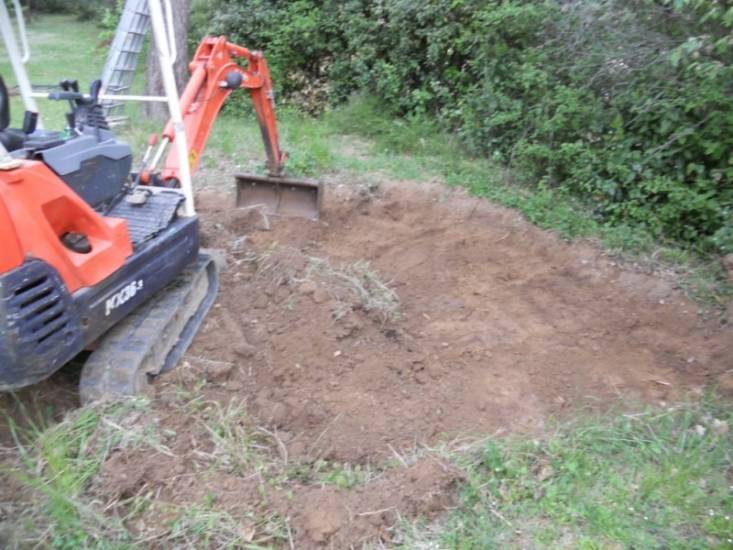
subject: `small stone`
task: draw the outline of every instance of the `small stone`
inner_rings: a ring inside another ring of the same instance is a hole
[[[256,348],[245,341],[241,343],[236,345],[234,349],[235,354],[241,357],[246,358],[250,358],[254,356],[256,352]]]
[[[303,295],[312,295],[318,288],[317,284],[313,281],[307,280],[300,284],[298,288],[298,292]]]
[[[705,427],[699,424],[694,426],[694,430],[697,435],[701,437],[705,435],[706,431]]]
[[[270,417],[272,424],[278,426],[282,426],[287,422],[289,415],[289,410],[287,406],[283,403],[276,403],[272,408],[271,412]]]
[[[233,364],[221,362],[217,362],[206,365],[205,372],[206,380],[210,382],[220,382],[226,380],[233,370]]]
[[[334,352],[333,356],[336,358],[342,355],[342,354],[341,350],[336,350],[338,351]]]
[[[226,382],[225,386],[226,390],[230,391],[235,392],[241,391],[243,387],[242,381],[237,379],[231,379]]]
[[[295,457],[300,457],[306,453],[307,449],[306,445],[301,441],[295,441],[288,446],[288,455]]]
[[[317,304],[321,304],[327,301],[329,298],[328,292],[322,288],[317,288],[314,292],[312,296],[313,301]]]
[[[266,343],[269,338],[269,335],[266,327],[259,325],[255,325],[248,335],[248,340],[255,344],[260,345]]]

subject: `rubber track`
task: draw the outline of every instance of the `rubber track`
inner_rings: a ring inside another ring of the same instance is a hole
[[[117,396],[146,393],[149,389],[151,379],[165,371],[173,368],[185,351],[214,301],[218,290],[218,274],[216,266],[210,257],[202,254],[196,262],[169,285],[107,333],[101,343],[90,356],[83,366],[79,390],[82,404]]]

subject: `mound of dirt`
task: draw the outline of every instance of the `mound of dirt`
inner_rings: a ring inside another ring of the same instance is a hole
[[[203,372],[216,387],[204,390],[246,396],[257,421],[283,431],[291,456],[355,462],[376,461],[397,451],[459,435],[541,429],[548,416],[589,404],[600,407],[622,398],[667,401],[709,385],[723,384],[733,364],[731,331],[701,320],[694,306],[666,281],[621,267],[591,244],[570,244],[525,222],[517,213],[439,186],[396,183],[382,185],[381,196],[364,195],[343,186],[330,189],[324,217],[320,222],[277,219],[266,232],[253,225],[252,215],[229,210],[230,197],[206,195],[199,199],[207,245],[227,250],[228,266],[222,275],[221,297],[187,357],[192,368]]]
[[[389,528],[398,523],[399,518],[431,518],[444,511],[454,504],[455,483],[459,476],[450,466],[433,460],[423,460],[405,470],[394,470],[366,486],[348,490],[331,487],[310,487],[296,492],[297,497],[282,508],[292,520],[292,524],[301,537],[302,544],[309,546],[327,544],[334,548],[359,547],[366,543],[378,540],[388,542],[393,538]]]

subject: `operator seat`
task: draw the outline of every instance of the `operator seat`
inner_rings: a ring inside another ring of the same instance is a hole
[[[10,121],[9,98],[7,88],[1,76],[0,77],[0,141],[5,149],[9,152],[23,148],[27,134],[23,130],[8,128]]]

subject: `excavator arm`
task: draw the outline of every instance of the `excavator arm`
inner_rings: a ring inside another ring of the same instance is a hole
[[[246,208],[261,208],[268,214],[319,219],[322,199],[322,185],[317,181],[284,177],[283,170],[287,156],[280,147],[271,79],[266,61],[261,53],[228,42],[225,37],[206,37],[201,42],[189,67],[191,75],[180,99],[183,128],[188,146],[188,158],[191,174],[195,172],[217,116],[229,95],[237,89],[244,88],[249,91],[261,132],[267,159],[267,176],[241,173],[235,174],[237,185],[237,205]],[[180,180],[181,159],[176,147],[170,147],[162,172],[158,176],[167,185],[176,185]],[[174,141],[176,132],[170,120],[162,133],[163,141],[160,151]],[[149,181],[150,174],[143,170],[142,182]],[[155,169],[158,156],[152,162]],[[238,64],[240,60],[245,62],[245,66]]]
[[[268,66],[261,52],[255,51],[228,42],[225,37],[205,37],[201,42],[189,66],[191,76],[181,96],[180,104],[189,151],[188,158],[192,174],[195,172],[216,118],[228,96],[235,90],[244,88],[249,91],[262,135],[267,158],[268,174],[273,177],[281,176],[286,156],[280,147],[274,108],[273,90]],[[181,161],[175,147],[171,147],[167,156],[161,178],[166,181],[178,179]],[[176,133],[170,121],[161,135],[169,142],[173,142]],[[235,60],[246,60],[246,67],[240,66]]]

